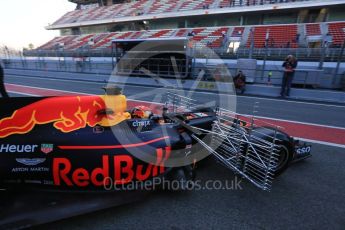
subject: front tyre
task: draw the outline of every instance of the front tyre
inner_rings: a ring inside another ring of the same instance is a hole
[[[277,164],[275,167],[274,172],[275,177],[279,176],[281,174],[288,168],[294,157],[294,150],[293,139],[287,133],[280,131],[274,129],[270,127],[260,127],[255,129],[254,135],[259,138],[260,138],[269,142],[273,142],[274,140],[273,136],[274,137],[276,138],[275,143],[277,146],[277,151],[278,155]]]
[[[278,176],[284,172],[289,166],[289,165],[293,158],[293,154],[289,147],[289,146],[282,144],[284,145],[279,145],[278,150],[279,148],[278,154],[278,158],[277,165],[274,172],[275,176]]]

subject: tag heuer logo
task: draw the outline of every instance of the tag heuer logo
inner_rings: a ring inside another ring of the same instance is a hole
[[[53,151],[53,144],[41,144],[41,151],[46,154],[47,154]]]

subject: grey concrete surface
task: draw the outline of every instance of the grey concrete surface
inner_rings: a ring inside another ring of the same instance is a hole
[[[344,194],[345,186],[345,153],[345,149],[313,144],[313,158],[292,165],[282,176],[276,179],[271,192],[263,192],[245,182],[241,183],[243,190],[210,190],[206,189],[181,192],[157,191],[152,193],[149,198],[138,202],[105,210],[36,227],[35,229],[138,229],[249,229],[343,229],[345,225],[345,198]],[[345,127],[344,117],[345,107],[339,104],[325,103],[315,103],[300,101],[241,96],[236,98],[237,111],[241,113],[252,114],[254,109],[256,115],[327,125]],[[10,75],[6,77],[6,82],[23,85],[64,90],[87,93],[102,94],[101,87],[104,83],[36,78]],[[230,181],[234,179],[235,175],[211,159],[199,164],[197,172],[197,179],[204,183],[209,180]],[[143,93],[139,99],[146,100],[152,100],[157,92],[155,88],[129,85],[124,87],[125,94],[130,98],[136,98],[139,93]],[[232,101],[234,97],[227,95],[217,95],[201,92],[196,92],[193,97],[202,101],[227,97]]]
[[[36,230],[51,229],[71,229],[75,230],[84,229],[174,229],[274,229],[343,229],[345,224],[344,211],[345,203],[344,190],[345,170],[343,166],[345,162],[344,149],[331,148],[320,145],[313,145],[313,157],[306,161],[297,163],[291,166],[288,171],[274,181],[272,192],[263,192],[245,182],[241,183],[243,190],[206,190],[179,192],[159,191],[153,192],[149,198],[140,202],[114,208],[37,227]],[[236,176],[213,160],[209,160],[198,169],[197,179],[204,182],[208,180],[231,181]]]
[[[139,86],[166,87],[168,83],[174,85],[175,81],[171,79],[164,79],[157,81],[151,78],[129,77],[131,78],[123,77],[112,77],[108,74],[100,73],[77,73],[53,71],[22,70],[14,69],[6,69],[5,72],[6,76],[18,76],[40,78],[45,79],[49,78],[52,79],[73,80],[80,81],[104,83],[109,81],[115,83]],[[345,104],[345,91],[314,89],[292,88],[291,90],[291,99],[300,100],[306,100],[322,102],[332,102]],[[192,89],[192,90],[208,92],[218,92],[227,93],[229,88],[233,88],[233,84],[223,83],[205,82],[201,84],[194,85],[194,80],[186,80],[181,83],[181,88],[188,90]],[[278,85],[271,86],[263,84],[247,84],[245,94],[249,95],[257,96],[280,97],[280,86]]]

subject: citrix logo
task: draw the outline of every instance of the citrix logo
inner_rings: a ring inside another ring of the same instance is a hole
[[[132,125],[134,127],[146,127],[151,125],[151,121],[150,120],[146,120],[140,121],[141,120],[137,120],[133,122]]]

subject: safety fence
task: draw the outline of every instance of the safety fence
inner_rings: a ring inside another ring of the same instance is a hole
[[[83,60],[76,59],[44,60],[46,59],[35,60],[19,59],[6,61],[4,66],[8,69],[41,71],[50,72],[82,73],[100,75],[107,75],[114,74],[118,75],[135,76],[158,78],[182,78],[200,80],[199,88],[209,89],[214,87],[214,82],[229,82],[241,71],[246,77],[247,82],[251,83],[271,85],[280,85],[284,71],[281,66],[271,66],[256,65],[256,67],[250,68],[239,65],[216,64],[212,63],[199,65],[192,65],[189,74],[185,73],[186,69],[178,65],[176,69],[171,65],[158,65],[155,70],[148,66],[139,68],[129,65],[125,68],[113,68],[113,64],[109,59],[105,61],[99,61],[88,58]],[[297,85],[304,88],[345,88],[345,75],[341,72],[336,73],[334,68],[321,70],[315,69],[307,69],[297,68],[294,77],[293,84]]]
[[[282,60],[288,55],[292,54],[302,61],[330,62],[341,61],[345,61],[345,55],[342,54],[341,48],[267,48],[256,48],[252,49],[248,48],[240,48],[235,51],[231,50],[231,51],[221,48],[214,49],[197,49],[193,52],[194,58],[213,58],[218,57],[225,59],[250,58],[261,60],[266,58],[270,60]],[[59,58],[68,57],[77,58],[100,57],[111,57],[115,56],[111,49],[91,49],[65,50],[61,51],[51,50],[37,50],[25,51],[24,54],[27,57],[39,57],[43,58],[48,57],[54,57]]]

